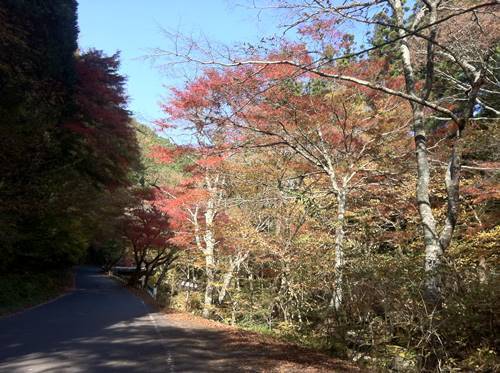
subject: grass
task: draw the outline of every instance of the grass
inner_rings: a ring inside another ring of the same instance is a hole
[[[318,351],[327,352],[331,350],[331,346],[322,338],[313,336],[309,333],[299,332],[296,330],[289,328],[287,323],[279,323],[276,327],[272,329],[268,326],[264,324],[245,322],[247,323],[237,324],[241,329],[260,334],[270,336],[281,341],[295,344],[304,347],[313,349]]]
[[[67,288],[71,286],[73,276],[71,271],[62,271],[33,272],[0,274],[0,316],[4,316],[15,312],[47,301],[55,297],[64,292]]]

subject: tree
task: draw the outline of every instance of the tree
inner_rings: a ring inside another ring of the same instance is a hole
[[[190,246],[194,243],[196,249],[203,254],[205,262],[206,283],[205,292],[203,314],[206,318],[210,316],[215,288],[216,252],[215,223],[221,211],[223,200],[223,192],[222,188],[223,178],[217,171],[217,166],[222,159],[218,157],[212,157],[205,152],[206,149],[188,149],[181,150],[181,154],[186,154],[187,150],[196,160],[186,168],[192,175],[173,188],[163,188],[164,202],[162,208],[170,214],[176,221],[175,225],[178,233],[175,238],[176,243],[186,246]],[[171,153],[168,149],[157,149],[157,158],[167,162],[172,162]]]
[[[344,246],[346,203],[351,192],[364,186],[370,174],[384,173],[376,167],[381,165],[380,153],[383,147],[395,146],[397,140],[402,145],[401,135],[404,125],[399,124],[396,119],[404,120],[404,112],[398,110],[398,100],[367,92],[348,85],[332,85],[322,80],[290,77],[290,70],[278,67],[270,70],[254,71],[249,69],[220,71],[207,70],[205,75],[187,84],[184,91],[174,90],[174,106],[167,111],[171,121],[180,118],[191,121],[201,133],[209,133],[214,137],[229,139],[231,148],[258,147],[287,148],[306,165],[287,183],[297,181],[294,186],[297,190],[301,188],[305,177],[312,180],[326,176],[328,181],[323,193],[336,195],[335,254],[336,290],[331,302],[338,310],[342,299],[342,274]],[[351,69],[364,68],[363,64],[358,64]]]
[[[403,119],[404,114],[395,110],[397,103],[388,101],[384,102],[375,96],[368,97],[362,92],[347,86],[337,85],[329,87],[314,80],[304,87],[298,81],[295,86],[296,91],[276,89],[267,89],[264,100],[248,111],[242,111],[242,117],[248,130],[258,133],[257,139],[251,141],[262,146],[286,146],[307,164],[306,169],[294,178],[300,184],[307,178],[327,177],[324,193],[335,195],[336,220],[334,224],[335,246],[335,290],[332,303],[336,310],[341,307],[343,282],[342,268],[344,263],[345,217],[348,210],[348,202],[352,193],[359,189],[363,189],[371,176],[379,174],[383,177],[384,172],[381,167],[381,148],[393,146],[400,137],[402,127],[394,118]],[[297,189],[301,185],[293,185]]]
[[[288,49],[288,53],[279,53],[272,55],[259,55],[257,48],[250,48],[250,56],[229,53],[224,60],[216,59],[208,52],[208,58],[194,56],[194,52],[204,52],[203,46],[191,42],[186,53],[177,45],[174,52],[158,50],[156,55],[173,57],[178,62],[193,62],[239,69],[243,66],[259,66],[263,69],[272,69],[276,66],[284,66],[298,74],[305,73],[331,80],[351,83],[392,96],[405,99],[412,111],[412,132],[416,149],[417,180],[416,199],[422,227],[422,238],[425,249],[425,267],[428,277],[426,284],[426,297],[431,304],[440,305],[440,280],[439,271],[444,254],[452,239],[458,217],[462,138],[464,131],[474,117],[474,108],[477,104],[494,113],[498,110],[487,104],[481,104],[481,97],[487,97],[486,81],[494,81],[492,66],[498,37],[497,32],[487,33],[488,25],[493,25],[497,1],[465,2],[417,1],[410,12],[406,12],[402,0],[389,0],[382,2],[349,2],[339,5],[326,1],[276,1],[272,7],[285,11],[291,20],[289,29],[298,28],[313,30],[314,46],[320,40],[329,36],[344,23],[353,22],[365,25],[386,27],[397,32],[397,37],[368,48],[346,53],[340,48],[327,52],[299,45]],[[448,210],[440,229],[431,203],[430,180],[431,167],[429,162],[428,141],[431,123],[436,120],[449,123],[449,132],[445,135],[451,147],[447,168],[443,176],[446,186]],[[345,71],[345,59],[361,58],[366,54],[390,44],[397,46],[399,66],[404,74],[404,89],[392,87],[379,77],[375,79],[365,78],[362,71]],[[439,75],[448,76],[447,87],[456,87],[457,95],[441,96],[442,88],[436,84]],[[444,37],[442,31],[453,29],[453,21],[463,21],[462,27],[470,31],[461,34],[451,33]],[[458,79],[448,74],[450,66],[461,72]],[[380,17],[381,12],[388,17]]]
[[[116,229],[98,229],[120,217],[131,199],[123,198],[123,189],[130,184],[129,174],[138,164],[138,150],[133,127],[129,125],[130,114],[126,109],[127,100],[124,88],[125,79],[119,74],[119,55],[108,57],[96,50],[77,54],[77,3],[71,0],[43,2],[33,1],[4,1],[0,6],[0,37],[1,41],[0,74],[0,90],[1,142],[0,221],[5,228],[0,233],[0,240],[6,268],[29,268],[62,267],[74,264],[83,258],[89,245],[98,241],[105,242],[104,231],[114,236]],[[114,190],[119,199],[109,195]]]
[[[170,228],[169,217],[156,206],[155,199],[155,192],[152,190],[140,190],[135,193],[139,199],[138,205],[127,211],[124,224],[124,235],[130,243],[136,268],[129,281],[131,285],[136,285],[143,276],[144,278],[143,286],[148,285],[149,281],[158,269],[161,269],[160,279],[166,272],[175,259],[177,254],[177,247],[170,242],[173,234]]]
[[[126,108],[127,100],[125,89],[125,78],[119,74],[119,53],[106,57],[101,51],[91,50],[77,57],[76,69],[78,78],[75,94],[75,101],[77,109],[73,117],[64,124],[69,133],[77,135],[73,137],[73,143],[66,149],[68,158],[73,156],[74,165],[82,175],[87,175],[103,187],[115,187],[129,184],[130,171],[138,166],[139,152],[134,128],[131,123],[130,113]]]
[[[3,264],[7,267],[20,267],[43,263],[60,264],[78,257],[82,240],[79,234],[70,232],[81,225],[76,219],[61,221],[58,217],[63,211],[59,204],[60,197],[67,192],[61,181],[69,174],[62,177],[60,170],[67,164],[61,154],[60,125],[68,116],[75,75],[73,55],[77,46],[76,1],[61,1],[42,3],[34,1],[4,1],[0,6],[0,121],[0,165],[0,221],[3,229],[0,235]],[[74,238],[73,245],[65,246],[64,240]],[[53,261],[48,257],[54,247]]]

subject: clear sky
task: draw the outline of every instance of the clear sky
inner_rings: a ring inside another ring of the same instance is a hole
[[[234,4],[246,3],[245,1],[217,0],[79,0],[79,27],[80,31],[79,42],[81,49],[96,48],[110,54],[121,50],[121,72],[128,77],[128,94],[130,98],[130,108],[139,121],[147,123],[162,116],[157,102],[167,94],[167,87],[178,85],[182,80],[163,74],[149,62],[140,58],[148,54],[149,49],[160,47],[168,48],[168,42],[161,31],[161,27],[171,30],[179,30],[184,33],[202,33],[212,40],[230,44],[242,41],[257,41],[262,35],[271,33],[270,22],[259,21],[256,12]]]

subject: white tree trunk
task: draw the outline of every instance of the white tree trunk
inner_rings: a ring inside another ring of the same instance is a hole
[[[205,247],[203,251],[205,258],[206,284],[204,300],[203,315],[205,317],[210,317],[213,300],[213,294],[215,283],[215,260],[214,253],[216,244],[214,234],[214,219],[216,214],[215,203],[213,196],[208,200],[205,215],[205,230],[204,237]]]
[[[439,274],[439,269],[441,264],[443,251],[436,228],[436,222],[432,210],[430,199],[429,187],[430,179],[430,170],[427,145],[427,137],[422,106],[412,101],[411,103],[413,118],[413,127],[416,150],[417,175],[416,196],[417,204],[421,222],[425,252],[425,261],[424,265],[427,276],[425,286],[425,293],[426,299],[432,303],[437,304],[440,295],[441,281]],[[396,22],[399,27],[398,33],[401,38],[400,43],[400,49],[405,79],[406,90],[408,94],[417,97],[417,93],[411,53],[408,43],[408,38],[405,33],[404,24],[404,10],[401,0],[390,0]],[[428,55],[427,67],[428,71],[433,65],[432,55]],[[430,92],[430,86],[425,88]],[[428,3],[434,6],[434,3]],[[432,79],[430,75],[427,78]],[[429,70],[426,74],[430,74]],[[428,81],[425,85],[429,85]],[[434,15],[435,12],[430,12]]]
[[[207,318],[210,317],[212,304],[213,304],[213,295],[215,278],[214,277],[214,270],[215,264],[213,252],[211,254],[208,250],[205,255],[206,284],[204,297],[203,316]]]
[[[227,291],[233,278],[234,272],[248,256],[250,254],[247,252],[243,254],[238,253],[235,259],[230,258],[229,268],[225,274],[224,273],[222,286],[219,292],[218,300],[219,304],[223,302],[227,293]]]
[[[344,247],[344,242],[345,232],[344,227],[345,221],[346,199],[346,192],[343,188],[337,195],[337,212],[335,234],[335,263],[334,265],[335,275],[334,293],[332,301],[332,305],[337,311],[341,307],[343,299],[343,283]]]

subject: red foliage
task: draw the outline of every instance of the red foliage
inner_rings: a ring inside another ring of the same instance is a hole
[[[170,225],[170,217],[156,206],[156,194],[151,190],[145,189],[136,192],[136,196],[140,201],[139,205],[132,209],[126,214],[125,225],[125,235],[134,246],[134,250],[141,251],[151,248],[163,248],[169,245],[169,241],[173,236]]]
[[[462,188],[463,195],[472,198],[473,202],[477,204],[482,202],[489,201],[496,201],[500,200],[500,184],[496,183],[492,181],[483,181],[467,187]],[[494,165],[498,166],[498,162],[493,162]],[[488,164],[486,162],[486,167]]]
[[[176,162],[181,157],[186,157],[191,158],[191,162],[185,167],[186,176],[179,184],[174,187],[163,187],[155,191],[155,207],[166,214],[170,217],[170,225],[174,233],[171,242],[183,247],[189,247],[193,246],[193,223],[196,218],[198,226],[203,227],[203,216],[207,201],[210,197],[210,193],[206,187],[206,180],[212,176],[222,164],[224,160],[224,156],[217,150],[214,155],[214,148],[195,147],[185,146],[186,147],[168,148],[156,147],[153,156],[160,161],[168,163]]]
[[[127,175],[131,165],[137,158],[138,153],[134,130],[131,126],[129,113],[126,109],[127,99],[124,89],[125,78],[119,74],[119,55],[117,54],[107,57],[98,51],[92,50],[76,58],[76,66],[77,80],[75,96],[76,113],[72,119],[62,126],[80,140],[80,146],[88,148],[80,153],[92,158],[87,164],[92,164],[93,168],[92,174],[100,182],[107,186],[128,183]]]
[[[149,156],[154,159],[160,162],[168,164],[175,162],[178,158],[185,154],[189,152],[190,148],[188,147],[174,146],[176,147],[155,146],[150,153]]]

